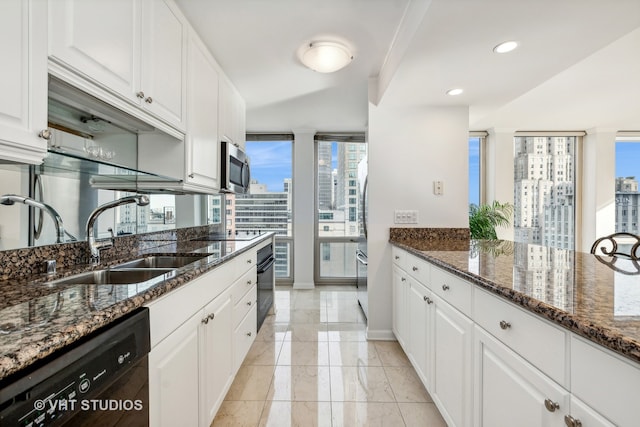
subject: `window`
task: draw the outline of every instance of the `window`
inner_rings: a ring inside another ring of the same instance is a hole
[[[575,240],[575,200],[573,196],[575,183],[575,152],[577,137],[573,136],[517,136],[514,140],[514,241],[519,242],[532,243],[558,248],[573,249]],[[539,164],[539,174],[531,169],[534,163]],[[532,210],[525,209],[529,202],[533,202]]]
[[[361,233],[362,228],[360,220],[361,214],[359,181],[357,180],[359,163],[366,160],[366,146],[363,134],[354,134],[346,137],[317,134],[316,139],[316,216],[317,226],[315,272],[315,283],[355,284],[356,267],[355,252],[357,248],[357,240]]]
[[[640,195],[638,181],[640,174],[640,137],[636,138],[619,138],[616,142],[615,154],[616,158],[615,169],[615,232],[628,232],[634,234],[640,234],[640,230],[637,224],[640,222],[638,214],[640,205]]]
[[[469,140],[469,204],[479,205],[480,203],[480,161],[481,137],[470,137]]]
[[[293,246],[292,223],[292,163],[293,135],[256,135],[248,134],[245,149],[251,161],[251,182],[248,194],[226,194],[227,220],[227,231],[272,232],[276,233],[276,244],[274,250],[276,261],[274,271],[279,284],[292,279],[292,271],[291,258]]]

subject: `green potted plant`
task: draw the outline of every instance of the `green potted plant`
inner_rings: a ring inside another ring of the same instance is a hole
[[[499,226],[508,226],[513,212],[513,205],[507,202],[503,203],[494,201],[490,204],[482,204],[479,206],[474,204],[470,204],[469,211],[469,226],[472,239],[481,240],[496,240],[497,236],[495,228]]]

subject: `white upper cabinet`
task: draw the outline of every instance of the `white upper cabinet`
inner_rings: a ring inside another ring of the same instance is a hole
[[[237,146],[244,148],[246,136],[246,109],[244,100],[229,81],[225,78],[220,78],[220,85],[219,112],[219,130],[220,140],[232,143]]]
[[[187,22],[172,2],[156,0],[50,0],[49,5],[49,56],[55,62],[65,66],[89,80],[133,103],[180,130],[184,130],[186,114],[186,63],[185,58]]]
[[[0,70],[0,160],[33,164],[41,163],[46,153],[47,142],[38,135],[47,127],[47,11],[46,2],[41,0],[3,0],[0,16],[0,55],[2,59]]]
[[[219,189],[219,158],[218,119],[219,77],[215,61],[199,38],[195,33],[190,33],[188,48],[188,131],[186,137],[186,149],[187,161],[185,182],[196,185],[201,185],[215,190]]]

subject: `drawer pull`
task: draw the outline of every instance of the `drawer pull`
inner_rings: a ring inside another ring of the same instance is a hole
[[[402,282],[406,281],[406,279],[407,278],[403,277],[401,279]]]
[[[247,281],[247,285],[251,285],[252,284],[252,280],[251,279]]]
[[[578,419],[573,418],[571,415],[565,415],[564,419],[565,421],[565,425],[568,427],[582,427],[582,424],[580,420]]]
[[[433,302],[429,297],[425,296],[423,298],[425,302],[426,300],[427,304],[432,304]]]
[[[399,260],[400,258],[397,254],[395,257],[396,260]]]
[[[442,285],[442,290],[445,291],[449,290],[450,289],[449,285],[445,284]]]
[[[418,271],[418,267],[413,266],[412,269],[414,272]]]
[[[251,264],[252,262],[251,258],[250,260],[249,258],[247,261],[248,264]]]
[[[212,320],[215,318],[215,314],[213,313],[212,313],[208,315],[208,318]]]
[[[209,319],[208,315],[207,317],[204,317],[201,321],[201,323],[206,324],[208,324],[209,320]]]
[[[560,406],[557,402],[553,402],[552,400],[547,398],[544,402],[546,409],[550,412],[554,412],[560,408]]]
[[[253,336],[252,335],[252,332],[249,332],[245,334],[249,337]]]
[[[249,306],[253,305],[252,304],[251,300],[250,302],[249,300],[246,304]]]
[[[503,320],[499,323],[501,329],[505,330],[510,328],[511,326],[511,324],[510,323]]]

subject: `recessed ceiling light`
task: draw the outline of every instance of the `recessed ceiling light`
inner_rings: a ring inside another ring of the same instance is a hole
[[[515,41],[507,41],[502,43],[501,43],[493,48],[493,51],[497,53],[505,53],[510,52],[517,48],[519,44]]]
[[[301,59],[302,63],[312,70],[324,73],[329,73],[337,71],[349,64],[352,60],[353,56],[349,49],[343,44],[335,42],[313,42],[308,44],[301,54]]]
[[[459,95],[463,93],[463,89],[459,88],[454,88],[456,89],[451,89],[446,92],[447,95],[454,96]]]

